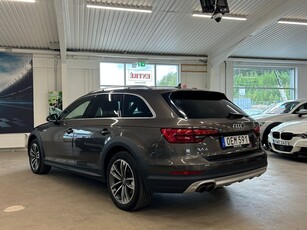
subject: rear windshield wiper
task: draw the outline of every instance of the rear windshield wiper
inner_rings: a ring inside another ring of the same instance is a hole
[[[227,116],[227,118],[236,119],[243,118],[244,117],[248,117],[248,115],[240,113],[236,113],[230,112],[229,113]]]

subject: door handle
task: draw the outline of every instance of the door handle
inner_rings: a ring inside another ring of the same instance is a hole
[[[109,133],[111,132],[107,129],[103,129],[100,133],[103,135],[111,134]]]
[[[69,134],[73,133],[73,129],[71,128],[70,128],[65,132],[68,134]]]

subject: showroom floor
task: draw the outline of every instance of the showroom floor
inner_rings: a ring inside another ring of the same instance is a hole
[[[298,161],[286,159],[269,152],[269,164],[268,171],[260,177],[252,180],[234,184],[226,188],[219,189],[211,193],[175,194],[155,194],[148,208],[132,213],[121,211],[114,206],[107,193],[105,185],[99,182],[58,170],[52,170],[49,175],[33,175],[28,166],[26,152],[22,150],[14,151],[0,151],[0,228],[4,230],[19,229],[124,229],[157,229],[161,230],[168,229],[237,229],[274,229],[279,230],[288,229],[307,229],[307,161]]]

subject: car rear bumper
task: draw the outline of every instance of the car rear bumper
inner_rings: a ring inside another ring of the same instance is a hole
[[[207,180],[203,180],[195,182],[188,187],[185,191],[185,193],[194,192],[200,192],[208,190],[209,191],[219,187],[226,186],[236,182],[241,182],[247,179],[251,179],[255,177],[257,177],[261,175],[266,171],[267,167],[263,167],[261,168],[246,172],[232,175],[223,177],[209,179]]]
[[[211,164],[205,165],[202,171],[202,175],[149,175],[145,180],[145,184],[148,190],[152,192],[171,193],[179,193],[198,192],[209,191],[219,187],[229,185],[236,182],[240,182],[246,179],[251,179],[259,176],[265,172],[267,167],[267,157],[266,153],[265,153],[251,157],[224,162],[220,162],[216,164]],[[195,168],[191,167],[190,170],[195,170]]]

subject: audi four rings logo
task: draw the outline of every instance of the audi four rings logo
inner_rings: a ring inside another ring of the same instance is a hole
[[[242,130],[244,127],[244,125],[242,124],[233,124],[233,128],[236,130]]]

